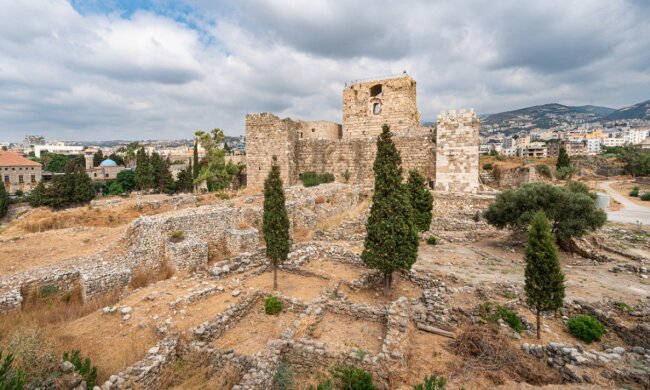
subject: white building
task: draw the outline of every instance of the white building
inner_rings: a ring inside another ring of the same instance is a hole
[[[602,146],[611,147],[623,146],[626,142],[626,138],[604,138],[602,141]]]
[[[517,148],[513,147],[509,147],[511,148],[503,148],[502,153],[504,155],[508,157],[516,157],[517,155]]]
[[[587,154],[596,154],[600,153],[601,147],[601,139],[597,138],[595,139],[586,139],[586,150]]]
[[[626,137],[627,143],[635,145],[639,144],[645,140],[648,136],[649,130],[645,129],[631,129],[627,131]]]
[[[66,145],[62,142],[54,144],[40,145],[33,145],[35,157],[40,158],[42,152],[50,152],[52,153],[69,155],[76,154],[81,154],[83,151],[83,146],[74,146]]]

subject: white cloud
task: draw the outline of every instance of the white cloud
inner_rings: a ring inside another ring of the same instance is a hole
[[[642,2],[575,1],[491,2],[460,0],[449,2],[375,0],[371,2],[315,1],[306,6],[301,2],[246,0],[229,4],[204,0],[193,0],[194,12],[185,16],[192,26],[176,21],[163,12],[138,11],[126,18],[118,14],[81,14],[64,0],[0,0],[0,139],[19,140],[27,133],[38,133],[50,138],[91,139],[189,138],[195,129],[223,128],[229,135],[243,134],[246,112],[271,111],[296,118],[341,120],[341,94],[345,81],[407,70],[418,80],[418,103],[424,120],[431,120],[441,109],[471,106],[485,113],[550,102],[620,106],[650,98],[650,8]]]

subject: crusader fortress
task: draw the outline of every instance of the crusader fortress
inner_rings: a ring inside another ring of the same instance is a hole
[[[419,170],[436,190],[458,192],[476,192],[479,186],[478,165],[479,121],[475,112],[462,110],[439,114],[435,126],[422,126],[416,102],[416,81],[405,73],[395,77],[352,83],[343,90],[343,112],[342,125],[326,121],[305,121],[280,118],[270,113],[250,114],[246,116],[248,187],[261,188],[270,168],[273,155],[277,156],[285,184],[295,185],[303,172],[333,173],[337,181],[344,181],[344,173],[349,172],[349,183],[371,186],[374,180],[372,168],[376,151],[376,138],[381,132],[383,124],[388,124],[394,135],[394,140],[401,153],[405,173],[412,168]]]

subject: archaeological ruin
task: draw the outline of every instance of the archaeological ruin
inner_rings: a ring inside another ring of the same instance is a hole
[[[247,152],[247,183],[249,187],[258,188],[262,186],[270,168],[273,155],[277,156],[285,184],[295,185],[304,172],[332,173],[337,181],[347,181],[351,184],[373,185],[372,166],[376,151],[376,137],[380,134],[383,125],[388,124],[394,135],[394,140],[402,156],[404,170],[417,169],[427,178],[432,188],[437,190],[457,192],[477,192],[479,187],[478,163],[479,141],[479,119],[473,110],[450,111],[439,115],[434,126],[422,126],[416,102],[416,81],[405,73],[393,77],[355,82],[345,86],[343,93],[342,125],[327,121],[306,121],[287,118],[282,119],[271,113],[248,114],[246,118]]]

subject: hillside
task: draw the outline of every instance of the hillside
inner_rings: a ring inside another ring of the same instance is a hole
[[[587,105],[583,106],[568,106],[556,103],[552,103],[541,105],[528,107],[511,111],[487,115],[481,124],[488,125],[499,125],[508,122],[516,122],[529,123],[534,127],[547,128],[554,124],[558,124],[563,122],[567,122],[570,118],[579,117],[590,120],[600,119],[616,110],[611,108]]]
[[[607,120],[630,119],[643,119],[650,120],[650,100],[646,100],[648,101],[643,102],[616,110],[607,115],[605,119]]]

